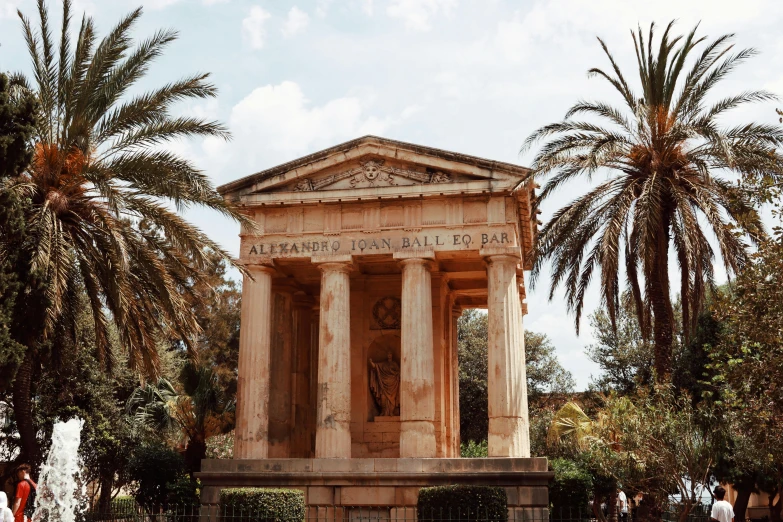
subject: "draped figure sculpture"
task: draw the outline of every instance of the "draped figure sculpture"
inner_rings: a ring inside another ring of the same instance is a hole
[[[393,360],[392,353],[388,352],[386,361],[375,362],[370,358],[371,373],[370,371],[370,390],[381,411],[381,416],[392,416],[399,415],[399,403],[400,369],[398,364]]]

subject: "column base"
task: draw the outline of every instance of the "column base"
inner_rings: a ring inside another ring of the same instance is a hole
[[[435,458],[437,455],[435,431],[433,421],[402,421],[400,424],[400,458]]]
[[[506,490],[511,521],[548,522],[548,485],[554,474],[548,471],[546,458],[518,459],[422,459],[362,458],[358,459],[323,459],[203,460],[202,471],[196,475],[201,481],[201,502],[205,509],[217,506],[221,489],[235,487],[293,488],[303,491],[306,503],[309,507],[308,520],[316,520],[315,506],[329,507],[328,520],[332,521],[333,508],[346,508],[353,517],[346,516],[343,520],[356,519],[368,520],[368,508],[377,510],[371,520],[394,521],[395,511],[388,508],[403,507],[408,509],[404,520],[414,522],[420,487],[460,484],[501,486]],[[322,509],[317,515],[323,520],[326,512]],[[399,512],[398,520],[403,521],[403,512]]]
[[[528,435],[528,420],[522,417],[489,417],[488,452],[488,457],[517,457],[526,458],[530,456],[530,451]]]
[[[315,458],[351,458],[351,438],[349,425],[340,426],[336,425],[328,428],[317,428],[316,437]]]

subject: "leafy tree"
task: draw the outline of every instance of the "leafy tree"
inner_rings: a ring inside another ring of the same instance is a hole
[[[14,339],[13,313],[17,296],[22,284],[15,268],[20,264],[18,245],[24,229],[24,221],[20,201],[15,197],[0,191],[0,371],[5,375],[13,375],[24,354],[24,346]],[[13,86],[14,82],[7,75],[0,73],[0,186],[21,173],[28,165],[32,157],[31,140],[35,127],[36,107],[34,97]],[[10,379],[4,379],[0,387],[0,391],[4,389]]]
[[[693,30],[683,36],[672,36],[673,21],[667,26],[656,48],[652,24],[646,38],[641,29],[633,34],[641,92],[633,90],[605,43],[598,39],[611,65],[609,72],[593,67],[588,74],[607,80],[618,93],[624,105],[616,107],[604,102],[579,101],[568,111],[564,120],[540,128],[527,138],[524,148],[546,139],[534,158],[532,177],[547,180],[538,198],[544,201],[565,183],[579,177],[590,180],[599,173],[607,179],[555,213],[538,234],[532,280],[534,285],[546,262],[552,261],[550,299],[562,284],[569,309],[574,313],[578,332],[586,291],[595,272],[599,275],[601,298],[613,325],[620,311],[621,276],[624,272],[644,338],[653,338],[656,378],[665,381],[671,373],[675,323],[669,276],[671,246],[680,274],[683,326],[687,339],[691,336],[708,288],[713,285],[716,249],[730,275],[748,263],[747,242],[763,237],[763,225],[748,196],[724,175],[731,172],[744,176],[781,172],[782,160],[776,149],[783,141],[783,130],[776,125],[750,123],[724,128],[718,119],[732,109],[749,103],[773,100],[772,93],[749,90],[708,105],[706,101],[714,86],[756,51],[749,49],[732,52],[731,34],[708,42]],[[712,232],[717,249],[713,248],[705,231]]]
[[[134,451],[126,471],[126,482],[133,485],[133,494],[137,502],[152,512],[158,512],[159,508],[164,507],[171,501],[176,502],[180,498],[171,498],[171,491],[179,492],[183,479],[189,481],[185,472],[185,465],[182,456],[164,443],[156,442],[150,442],[142,445]]]
[[[27,327],[15,340],[27,348],[13,384],[14,414],[22,442],[23,458],[35,461],[38,455],[31,397],[31,382],[44,350],[58,327],[72,332],[78,289],[84,287],[93,319],[98,361],[110,367],[109,324],[114,324],[130,365],[153,376],[159,372],[158,340],[173,331],[191,350],[200,326],[182,291],[201,279],[203,271],[213,260],[207,252],[218,253],[223,260],[231,259],[218,245],[172,210],[199,205],[243,222],[248,221],[225,203],[206,176],[188,160],[162,148],[169,140],[198,136],[229,136],[222,124],[190,116],[176,117],[169,111],[177,101],[215,97],[216,91],[205,73],[177,80],[151,91],[133,95],[131,90],[144,76],[153,62],[176,37],[176,32],[162,29],[134,47],[131,33],[142,12],[140,8],[128,14],[100,41],[91,18],[85,16],[72,42],[70,0],[63,2],[63,21],[56,50],[44,0],[38,0],[39,29],[35,31],[29,18],[20,15],[32,62],[35,84],[24,87],[36,97],[40,109],[34,137],[35,146],[31,165],[24,172],[3,184],[0,194],[24,198],[25,244],[21,254],[42,283],[40,301],[22,311]]]
[[[636,315],[630,302],[626,302],[619,308],[614,326],[606,310],[599,310],[590,315],[589,320],[595,339],[595,343],[587,346],[585,350],[589,359],[598,364],[602,371],[597,378],[593,378],[593,385],[600,390],[614,390],[623,394],[632,393],[640,385],[647,385],[652,381],[653,351],[653,343],[643,337]]]
[[[549,489],[550,502],[552,506],[554,518],[570,519],[581,519],[580,515],[588,513],[588,505],[593,498],[594,482],[592,473],[578,461],[561,458],[556,458],[550,461],[549,467],[555,474],[553,482]]]
[[[487,315],[477,310],[470,309],[465,311],[458,321],[458,339],[460,407],[460,434],[463,441],[471,440],[478,442],[486,439],[488,432],[488,390],[487,386],[488,366],[488,342]],[[546,335],[525,331],[525,348],[528,397],[533,410],[549,393],[560,394],[572,392],[574,385],[573,377],[557,361],[554,347]]]
[[[200,326],[200,330],[195,339],[196,352],[202,365],[211,366],[228,400],[233,399],[236,393],[239,341],[241,298],[241,290],[234,279],[228,276],[230,265],[218,252],[207,252],[210,261],[203,271],[201,279],[193,281],[184,294]],[[181,349],[181,340],[175,337],[171,343]]]
[[[738,275],[731,292],[720,295],[713,306],[713,313],[721,325],[717,342],[710,352],[710,368],[714,373],[704,394],[727,408],[735,445],[731,454],[730,465],[740,470],[747,482],[752,477],[756,487],[769,494],[770,521],[779,522],[783,506],[783,397],[783,341],[780,334],[783,329],[783,238],[780,230],[776,228],[778,236],[762,245],[754,258],[755,262]]]
[[[592,420],[574,403],[567,404],[554,417],[550,431],[550,439],[554,444],[561,443],[571,444],[599,475],[612,478],[631,491],[641,491],[651,500],[656,512],[661,513],[671,491],[681,492],[678,517],[680,522],[684,522],[693,508],[700,501],[702,488],[707,487],[717,452],[724,446],[725,432],[714,409],[704,404],[697,406],[685,395],[677,393],[669,384],[651,390],[642,388],[634,395],[622,396],[613,393],[608,396],[604,406]],[[613,506],[614,498],[610,497],[609,505]]]

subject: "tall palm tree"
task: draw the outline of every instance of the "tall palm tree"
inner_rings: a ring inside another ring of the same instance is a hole
[[[164,148],[169,140],[197,136],[229,137],[227,130],[217,122],[172,114],[171,109],[177,101],[215,97],[217,89],[207,81],[208,74],[189,76],[145,93],[131,95],[130,90],[147,72],[152,62],[178,36],[174,31],[162,30],[135,45],[130,33],[143,12],[138,8],[126,16],[103,38],[98,40],[92,18],[83,15],[76,38],[72,41],[70,0],[64,0],[58,47],[54,43],[45,2],[38,0],[39,27],[35,30],[30,20],[19,12],[32,63],[34,81],[24,86],[36,95],[40,110],[31,165],[24,173],[1,184],[0,191],[16,194],[27,202],[26,217],[29,227],[20,245],[25,249],[31,273],[43,284],[41,327],[31,320],[21,342],[27,346],[25,357],[17,373],[13,390],[14,412],[22,442],[23,456],[33,460],[38,456],[31,402],[31,378],[38,360],[35,353],[52,340],[55,331],[70,330],[80,291],[87,295],[92,314],[98,355],[105,364],[111,363],[108,325],[113,321],[132,365],[154,377],[158,369],[156,345],[162,331],[173,332],[188,344],[200,328],[183,292],[202,278],[202,270],[211,260],[206,252],[218,252],[223,260],[230,256],[176,211],[193,206],[205,207],[242,222],[247,221],[224,203],[207,176],[188,160]]]
[[[563,120],[540,128],[527,138],[522,150],[544,140],[534,159],[532,177],[546,180],[539,197],[543,201],[564,184],[577,178],[607,177],[583,195],[557,211],[539,232],[534,253],[533,284],[547,261],[552,261],[550,299],[562,285],[570,312],[575,313],[577,333],[587,291],[594,274],[599,275],[601,298],[614,325],[622,292],[619,273],[623,270],[644,336],[654,340],[656,378],[663,381],[670,375],[674,327],[669,271],[670,246],[679,269],[685,338],[693,331],[707,289],[714,284],[713,262],[717,252],[731,276],[748,261],[747,246],[764,235],[763,226],[748,197],[726,174],[754,177],[780,173],[783,162],[776,150],[783,141],[783,130],[779,126],[751,123],[722,128],[718,119],[728,111],[748,103],[775,99],[765,91],[747,91],[707,104],[707,98],[715,85],[756,52],[750,48],[734,52],[730,34],[711,41],[696,37],[696,27],[685,36],[671,36],[673,22],[668,25],[655,49],[653,24],[646,38],[641,29],[632,35],[636,52],[641,95],[632,89],[605,43],[598,38],[612,69],[590,68],[589,75],[605,79],[619,94],[624,105],[616,107],[604,102],[579,101],[569,110]]]

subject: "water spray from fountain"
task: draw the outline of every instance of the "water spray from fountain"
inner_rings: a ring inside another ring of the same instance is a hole
[[[66,422],[57,422],[53,429],[51,446],[45,463],[42,467],[39,480],[34,513],[32,518],[32,522],[75,522],[77,514],[84,509],[85,488],[79,476],[82,466],[79,450],[81,431],[84,421],[76,417]]]

